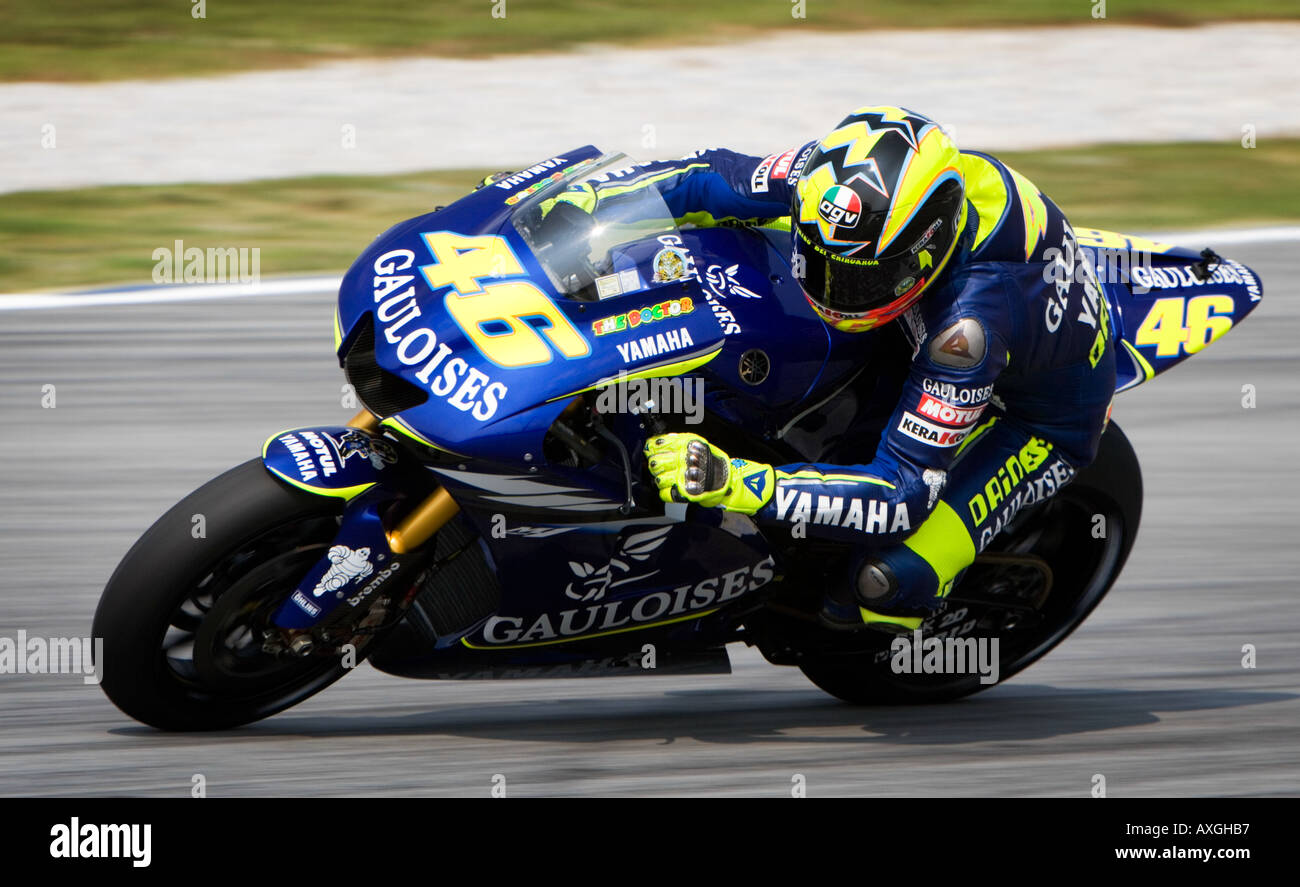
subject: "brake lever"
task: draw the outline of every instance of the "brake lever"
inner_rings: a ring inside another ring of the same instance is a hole
[[[620,512],[626,515],[631,513],[635,508],[635,502],[633,490],[634,481],[629,454],[621,439],[601,423],[595,426],[597,434],[609,441],[615,446],[619,453],[622,461],[625,477],[625,501],[619,508]]]

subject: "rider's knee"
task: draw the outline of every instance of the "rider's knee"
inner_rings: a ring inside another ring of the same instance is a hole
[[[854,580],[855,595],[861,606],[873,611],[899,611],[934,610],[942,601],[937,573],[926,561],[902,545],[875,552],[858,566]]]

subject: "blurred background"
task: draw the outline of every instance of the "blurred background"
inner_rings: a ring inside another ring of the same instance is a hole
[[[344,270],[369,239],[390,224],[456,198],[486,172],[517,168],[586,143],[642,159],[673,157],[710,145],[766,155],[819,136],[861,104],[902,104],[945,122],[962,147],[994,151],[1038,183],[1078,225],[1141,231],[1290,221],[1300,215],[1300,64],[1300,4],[1287,0],[1003,0],[988,3],[927,0],[660,0],[632,3],[592,0],[392,0],[379,4],[237,0],[0,0],[0,292],[148,282],[154,248],[180,240],[208,245],[260,247],[262,275]]]
[[[204,0],[0,0],[0,417],[0,636],[84,636],[105,581],[131,543],[169,506],[285,428],[345,421],[352,415],[330,341],[337,277],[378,232],[466,193],[485,173],[519,168],[585,144],[650,160],[716,145],[766,155],[821,136],[858,105],[901,104],[942,120],[962,147],[993,151],[1034,180],[1078,225],[1138,233],[1217,229],[1177,239],[1188,247],[1211,246],[1257,270],[1266,295],[1255,314],[1194,360],[1118,399],[1114,413],[1143,460],[1146,504],[1137,545],[1117,586],[1080,631],[1021,677],[955,706],[865,709],[846,707],[749,648],[733,648],[733,676],[482,683],[398,681],[366,668],[289,712],[230,735],[161,735],[131,723],[79,676],[0,675],[0,795],[189,794],[194,774],[204,774],[211,795],[486,794],[500,772],[516,794],[790,794],[792,774],[806,775],[809,795],[1088,795],[1102,773],[1112,796],[1300,794],[1295,736],[1300,720],[1300,635],[1294,584],[1300,569],[1300,478],[1293,466],[1300,396],[1294,344],[1300,335],[1300,5],[1294,0],[651,0],[388,0],[384,2]],[[290,278],[247,298],[215,299],[200,285],[148,290],[158,248],[257,248],[262,278]],[[1242,667],[1245,645],[1258,652],[1258,667]]]

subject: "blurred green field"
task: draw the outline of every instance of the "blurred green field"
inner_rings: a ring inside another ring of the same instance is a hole
[[[262,275],[343,271],[371,239],[395,223],[450,202],[467,192],[487,171],[469,170],[368,177],[316,177],[217,185],[122,186],[0,195],[0,293],[151,281],[154,249],[181,241],[201,248],[260,247]],[[1108,146],[997,154],[1029,177],[1061,206],[1076,226],[1128,231],[1300,222],[1300,139],[1263,139],[1251,150],[1234,143]]]
[[[1102,0],[869,0],[650,0],[641,3],[610,0],[390,0],[371,5],[348,0],[279,0],[204,0],[204,19],[194,18],[195,0],[0,0],[0,80],[101,80],[134,77],[190,76],[250,69],[296,66],[343,58],[427,54],[467,56],[563,49],[594,42],[654,45],[713,42],[752,36],[778,28],[838,31],[875,28],[982,27],[1062,23],[1094,26],[1093,9]],[[1105,0],[1106,23],[1182,26],[1224,20],[1300,18],[1297,0]],[[791,15],[801,6],[805,18]]]

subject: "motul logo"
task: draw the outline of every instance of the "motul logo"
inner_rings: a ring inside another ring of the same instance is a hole
[[[949,426],[965,426],[975,422],[984,410],[985,404],[977,407],[958,407],[924,393],[918,407],[918,413]]]

